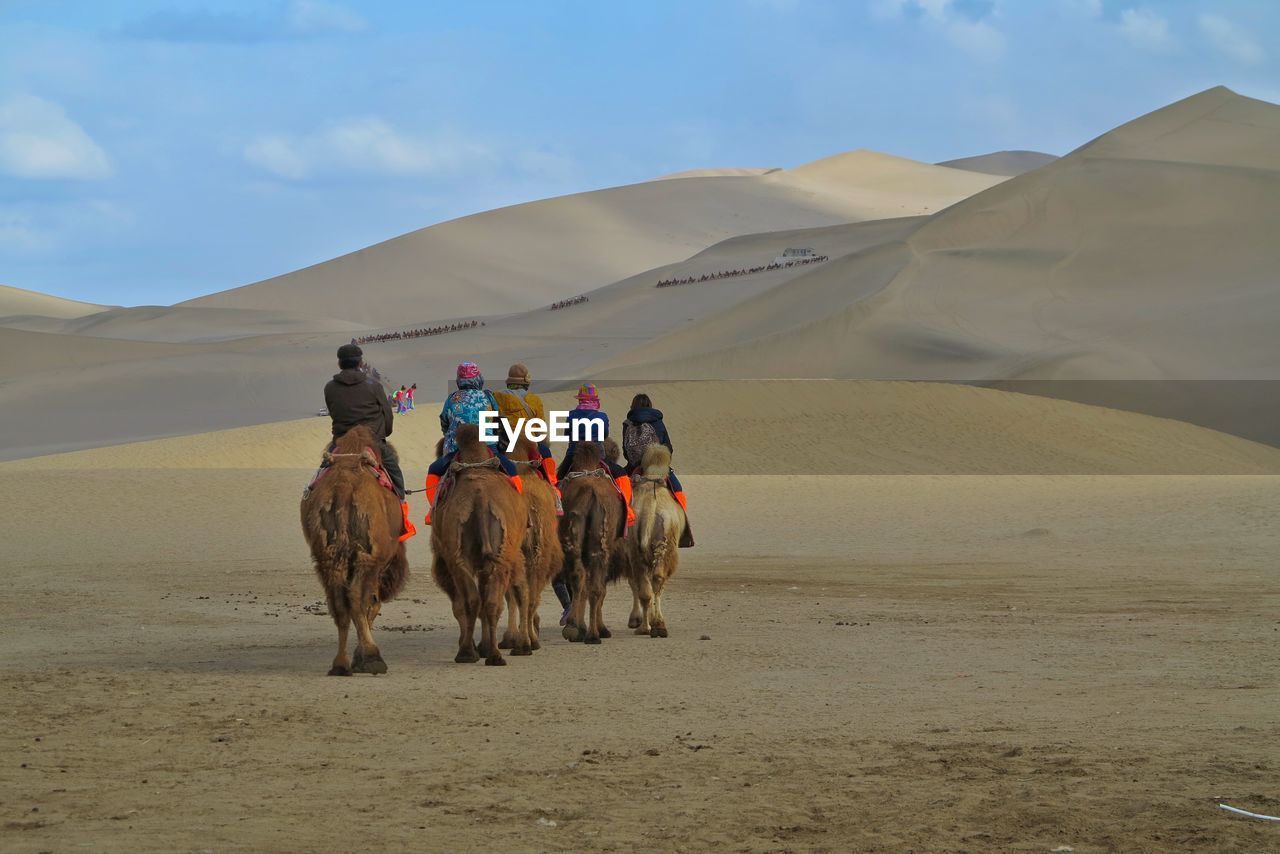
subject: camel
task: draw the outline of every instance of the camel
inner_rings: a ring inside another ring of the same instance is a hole
[[[564,554],[564,569],[573,598],[570,617],[562,633],[567,640],[596,644],[612,635],[603,622],[603,603],[624,510],[607,468],[602,467],[602,449],[598,443],[579,442],[565,478],[561,483],[564,511],[560,524],[560,539]]]
[[[563,566],[563,552],[558,536],[558,521],[553,487],[538,472],[542,457],[532,442],[522,437],[509,456],[519,469],[529,510],[529,525],[525,533],[522,549],[525,563],[525,585],[513,586],[507,597],[508,611],[508,627],[499,646],[504,649],[511,649],[513,655],[527,655],[540,648],[538,610],[544,589]]]
[[[628,533],[620,562],[621,570],[627,577],[633,592],[633,606],[628,625],[639,634],[657,638],[668,638],[668,631],[661,607],[662,594],[666,584],[675,573],[678,562],[678,542],[686,523],[684,511],[665,484],[671,461],[670,451],[664,445],[654,444],[645,449],[641,464],[642,474],[637,479],[633,495],[633,508],[637,517],[636,523]]]
[[[522,547],[529,513],[525,499],[514,489],[488,448],[480,442],[477,425],[460,425],[456,435],[458,450],[453,466],[455,480],[446,497],[439,499],[432,518],[433,576],[438,586],[450,597],[460,633],[456,663],[473,663],[483,656],[487,665],[499,666],[507,664],[499,650],[496,633],[506,596],[511,587],[523,588],[526,583]],[[481,640],[478,649],[474,637],[477,616],[481,623]]]
[[[404,588],[409,572],[404,543],[398,540],[402,513],[397,495],[381,485],[372,468],[380,464],[372,432],[366,426],[357,426],[335,441],[333,449],[324,453],[330,469],[305,492],[301,504],[301,523],[312,554],[316,572],[327,596],[328,608],[338,630],[338,652],[327,675],[348,677],[354,672],[383,674],[388,670],[370,631],[383,603],[391,600]],[[346,654],[348,631],[354,621],[357,636],[354,663]]]

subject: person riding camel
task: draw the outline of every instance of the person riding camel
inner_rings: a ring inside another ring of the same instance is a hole
[[[661,444],[673,452],[672,444],[660,410],[653,408],[649,395],[641,393],[634,396],[631,407],[623,424],[623,437],[622,448],[627,464],[627,472],[633,476],[641,472],[641,463],[645,451],[651,444]],[[688,509],[686,496],[673,468],[668,469],[667,486],[686,514],[686,522],[679,546],[685,549],[694,545],[687,517]]]
[[[373,434],[382,466],[393,485],[402,509],[402,537],[406,539],[414,533],[405,496],[404,478],[395,449],[387,441],[393,430],[393,413],[388,399],[381,385],[362,371],[363,351],[357,344],[343,344],[337,351],[339,372],[324,386],[324,396],[327,410],[332,420],[332,434],[335,441],[357,425],[367,425]]]
[[[447,397],[440,415],[441,428],[444,435],[443,455],[429,467],[425,483],[425,490],[430,507],[425,522],[431,525],[431,516],[436,504],[436,494],[442,478],[448,471],[453,462],[458,449],[455,432],[460,424],[479,424],[480,413],[484,411],[497,412],[499,408],[492,392],[485,389],[483,377],[478,366],[472,362],[463,362],[458,365],[456,375],[457,389]],[[523,484],[518,475],[515,464],[508,458],[499,443],[488,445],[517,492],[523,492]]]
[[[500,415],[506,423],[515,424],[520,419],[539,419],[545,422],[547,419],[545,407],[539,395],[530,391],[531,376],[528,368],[524,364],[518,363],[510,366],[506,382],[506,389],[494,392]],[[558,480],[554,458],[546,441],[535,443],[542,458],[541,471],[546,480],[559,491],[557,486]]]
[[[609,437],[609,420],[607,414],[600,409],[600,399],[595,385],[591,383],[581,385],[576,396],[578,407],[568,413],[569,429],[571,438],[557,473],[559,478],[563,479],[573,458],[577,443],[572,440],[575,424],[597,422],[602,424],[602,439]],[[625,502],[627,527],[635,522],[635,515],[632,506],[632,482],[625,469],[612,460],[603,460]]]

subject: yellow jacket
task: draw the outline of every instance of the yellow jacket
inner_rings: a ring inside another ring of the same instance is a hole
[[[527,419],[535,417],[546,421],[546,414],[543,402],[537,394],[530,392],[526,392],[522,400],[520,396],[511,390],[493,391],[499,407],[499,415],[513,425],[521,418]]]

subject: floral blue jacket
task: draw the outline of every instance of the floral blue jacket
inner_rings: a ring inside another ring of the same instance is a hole
[[[499,412],[499,407],[492,393],[485,388],[470,388],[462,387],[451,393],[446,400],[440,415],[441,427],[445,437],[444,452],[450,454],[457,451],[456,431],[459,424],[479,424],[480,412],[487,411]]]

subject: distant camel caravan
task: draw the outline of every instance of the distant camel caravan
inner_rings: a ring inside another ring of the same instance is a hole
[[[338,651],[328,675],[349,677],[353,672],[378,674],[388,670],[370,630],[384,602],[390,601],[404,588],[409,572],[404,543],[398,539],[401,515],[400,503],[394,492],[383,487],[374,471],[381,465],[373,435],[367,426],[357,426],[342,436],[324,456],[327,467],[305,492],[301,504],[302,528],[309,545],[317,575],[325,591],[329,612],[338,629]],[[357,637],[354,660],[347,658],[348,632],[354,621]]]

